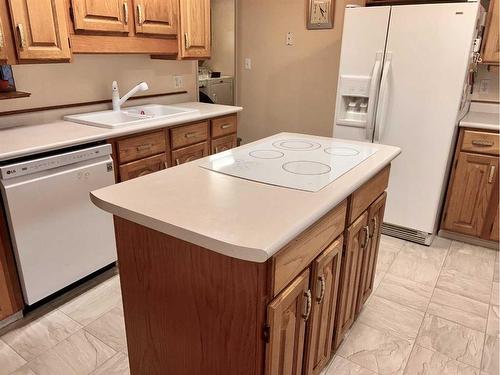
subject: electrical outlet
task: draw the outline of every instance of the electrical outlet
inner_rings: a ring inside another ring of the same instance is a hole
[[[294,33],[292,32],[287,32],[286,37],[286,45],[289,46],[294,46],[295,42],[294,37]]]
[[[176,89],[179,89],[183,87],[183,77],[181,76],[174,76],[174,85]]]
[[[483,79],[480,81],[479,88],[479,94],[484,95],[485,95],[489,94],[490,80],[488,79]]]
[[[251,70],[252,68],[252,63],[251,58],[248,58],[248,57],[244,59],[244,66],[246,70]]]

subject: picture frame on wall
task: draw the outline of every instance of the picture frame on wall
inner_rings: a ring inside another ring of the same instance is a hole
[[[0,65],[0,92],[7,92],[16,91],[16,89],[12,68],[10,65]]]
[[[311,30],[328,29],[333,29],[334,20],[335,0],[308,0],[307,15],[307,29]]]

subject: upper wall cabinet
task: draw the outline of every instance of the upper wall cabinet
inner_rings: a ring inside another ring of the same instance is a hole
[[[74,26],[75,31],[93,31],[115,33],[129,33],[129,4],[127,0],[71,0],[73,14]]]
[[[9,0],[12,21],[17,49],[18,57],[20,61],[41,60],[69,60],[71,57],[66,20],[66,12],[64,4],[64,0]]]
[[[180,0],[180,43],[180,58],[210,58],[211,49],[210,0]]]
[[[485,32],[484,39],[485,40],[483,52],[483,63],[490,64],[494,64],[498,65],[500,60],[499,37],[499,0],[491,0],[489,9],[488,14],[488,19]]]
[[[141,34],[166,35],[177,35],[178,13],[178,0],[134,0],[136,13],[135,22],[136,33]]]

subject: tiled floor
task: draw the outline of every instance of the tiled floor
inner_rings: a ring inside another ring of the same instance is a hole
[[[499,299],[498,252],[438,238],[430,248],[383,236],[380,252],[376,280],[376,289],[328,368],[324,371],[324,375],[404,374],[409,375],[499,375]],[[127,352],[118,276],[113,276],[80,294],[73,293],[73,298],[55,301],[17,323],[0,337],[0,375],[79,375],[90,374],[109,375],[128,374]]]

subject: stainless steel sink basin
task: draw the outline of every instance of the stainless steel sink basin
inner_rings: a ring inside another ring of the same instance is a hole
[[[173,118],[180,116],[199,113],[199,110],[173,106],[152,104],[140,106],[125,108],[120,111],[104,111],[64,116],[65,120],[82,124],[113,129],[131,125],[137,125],[159,120]]]

